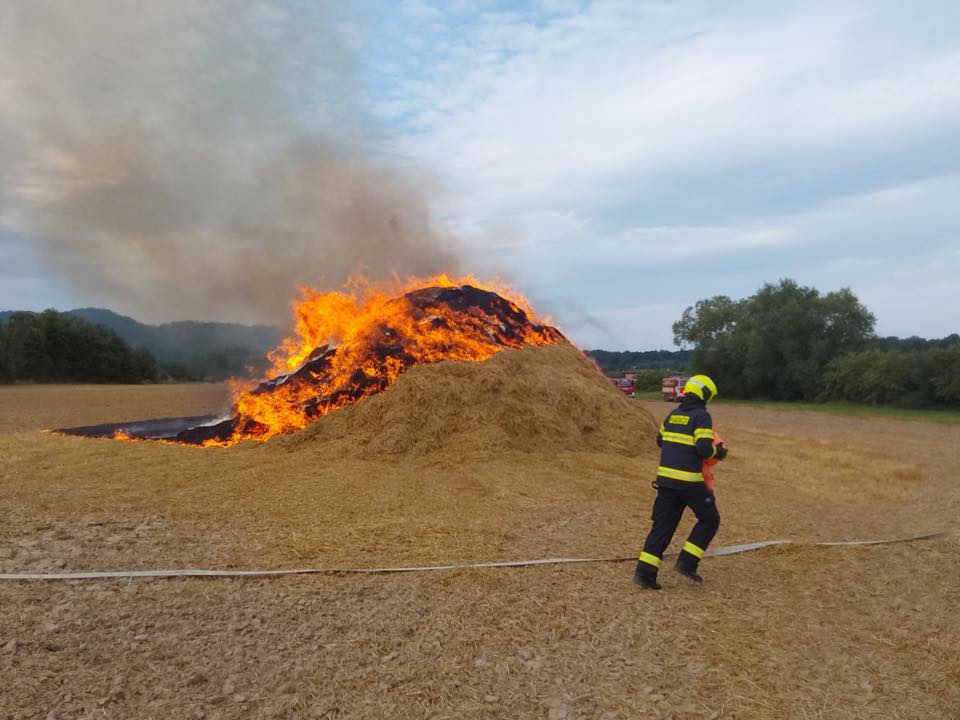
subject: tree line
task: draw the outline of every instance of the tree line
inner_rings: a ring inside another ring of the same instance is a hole
[[[159,370],[153,356],[145,349],[133,349],[114,332],[76,317],[50,309],[41,313],[19,312],[10,314],[0,326],[0,382],[28,381],[39,382],[139,383],[157,381]]]
[[[283,336],[280,330],[267,326],[249,326],[225,323],[174,322],[156,326],[150,326],[102,308],[81,308],[61,313],[52,310],[39,314],[30,312],[0,311],[0,330],[13,318],[10,330],[0,333],[0,382],[21,381],[64,382],[67,375],[77,382],[208,381],[266,371],[266,353],[278,345]],[[89,325],[107,331],[113,343],[118,336],[138,357],[142,373],[130,372],[130,359],[119,350],[111,357],[118,364],[115,374],[92,358],[85,364],[63,359],[65,349],[75,354],[83,348],[105,362],[106,352],[91,345]],[[36,364],[22,359],[42,357],[46,358]]]
[[[622,352],[588,351],[609,375],[640,367],[637,389],[657,389],[661,375],[671,368],[708,373],[716,378],[724,396],[792,401],[838,400],[919,408],[960,408],[960,334],[938,339],[875,337],[875,318],[848,288],[825,294],[787,279],[775,284],[765,284],[755,295],[736,301],[724,295],[698,301],[673,325],[674,343],[686,349],[678,351]],[[199,379],[236,373],[242,353],[213,352],[192,357],[189,367],[178,362],[159,363],[147,348],[134,348],[112,330],[73,314],[49,310],[39,313],[17,312],[0,315],[0,381],[128,383]]]
[[[688,308],[673,326],[675,344],[693,348],[691,367],[715,377],[723,394],[733,397],[812,401],[836,400],[919,408],[960,408],[960,337],[955,334],[940,340],[878,338],[874,335],[875,317],[848,288],[825,294],[787,279],[775,284],[765,284],[756,294],[738,301],[722,295],[703,300]]]

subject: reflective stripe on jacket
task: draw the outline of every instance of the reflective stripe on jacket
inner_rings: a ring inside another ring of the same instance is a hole
[[[657,437],[657,443],[661,448],[661,456],[657,476],[659,485],[676,487],[693,482],[704,482],[702,471],[703,460],[714,456],[716,452],[713,442],[714,436],[711,417],[704,402],[698,398],[688,396],[681,404],[666,417],[660,427]]]

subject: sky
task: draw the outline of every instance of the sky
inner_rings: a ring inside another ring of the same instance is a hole
[[[280,0],[248,4],[289,32],[256,38],[265,47],[296,45],[296,62],[282,64],[273,80],[289,93],[270,112],[297,116],[297,133],[315,130],[351,157],[351,178],[366,167],[357,188],[395,181],[404,188],[376,201],[424,205],[411,215],[442,257],[459,256],[458,269],[506,278],[583,348],[647,350],[672,347],[671,325],[689,304],[716,295],[748,297],[764,283],[788,277],[826,292],[848,286],[876,316],[880,335],[941,337],[960,329],[960,59],[960,4],[947,0],[782,3],[686,0],[489,2],[480,0],[332,3],[330,13],[305,21],[302,3]],[[68,307],[113,301],[112,308],[151,321],[170,320],[156,301],[138,306],[133,289],[111,275],[113,294],[97,294],[105,282],[73,282],[67,241],[49,242],[44,201],[64,180],[34,171],[29,184],[8,168],[0,199],[0,308]],[[20,137],[26,126],[0,122],[0,154],[16,149],[21,167],[52,155],[47,165],[67,164],[59,135]],[[271,183],[267,177],[254,185],[222,186],[217,218],[192,231],[195,245],[216,234],[218,247],[235,248],[235,209],[221,197],[242,189],[247,209]],[[98,249],[114,231],[123,243],[156,244],[155,237],[85,216],[84,224]],[[6,77],[0,62],[0,111],[22,104],[25,81],[49,60]],[[195,302],[197,319],[260,320],[237,302],[204,318],[205,302]],[[273,168],[263,157],[223,171],[250,178]],[[240,82],[219,110],[258,105]],[[266,121],[242,137],[245,149],[260,136],[285,137]],[[127,29],[110,23],[98,29],[107,46]],[[310,47],[311,39],[339,47],[334,60]],[[343,248],[361,240],[328,236],[322,241]],[[86,94],[79,95],[77,119],[88,122]],[[184,24],[184,11],[156,22]],[[326,215],[304,219],[326,225]],[[144,277],[139,287],[166,276]],[[328,109],[350,106],[345,116]],[[337,221],[343,234],[355,226]]]

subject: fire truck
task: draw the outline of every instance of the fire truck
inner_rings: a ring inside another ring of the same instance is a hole
[[[628,397],[635,397],[635,383],[633,379],[627,378],[610,378],[613,385]]]
[[[662,386],[663,400],[671,402],[681,402],[684,397],[684,386],[689,378],[682,376],[670,376],[662,379]]]

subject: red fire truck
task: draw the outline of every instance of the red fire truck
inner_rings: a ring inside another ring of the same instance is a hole
[[[665,401],[676,402],[682,401],[684,397],[684,386],[689,378],[682,376],[670,376],[662,379],[662,388],[663,398]]]
[[[628,397],[635,397],[635,384],[633,379],[627,378],[611,378],[611,383]]]

